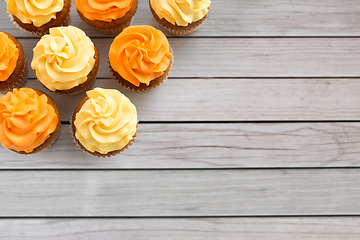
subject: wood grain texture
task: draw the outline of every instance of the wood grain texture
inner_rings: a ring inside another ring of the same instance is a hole
[[[9,151],[4,148],[0,148],[0,169],[75,169],[79,168],[86,169],[165,169],[206,168],[257,168],[312,167],[360,167],[360,161],[358,157],[360,153],[360,123],[290,123],[260,124],[241,123],[237,124],[140,124],[138,135],[134,144],[121,154],[111,158],[100,159],[85,154],[74,142],[70,134],[70,125],[64,123],[58,140],[45,151],[38,154],[26,156],[19,155]]]
[[[0,239],[9,239],[16,240],[27,239],[31,240],[46,239],[53,240],[57,239],[68,240],[90,240],[105,239],[109,240],[128,239],[138,239],[157,240],[161,239],[174,240],[184,239],[195,240],[210,239],[225,240],[242,239],[253,240],[258,239],[271,240],[288,239],[301,240],[305,239],[310,240],[336,240],[340,239],[357,240],[360,233],[359,223],[360,217],[340,217],[338,218],[211,218],[201,219],[197,218],[191,219],[59,219],[55,220],[51,219],[35,219],[13,220],[0,219]]]
[[[308,169],[304,170],[190,170],[104,171],[0,171],[0,216],[6,217],[25,216],[113,216],[117,217],[148,216],[236,216],[314,215],[360,214],[360,204],[359,200],[360,186],[360,169]]]
[[[112,88],[120,90],[136,105],[139,121],[246,121],[269,120],[281,121],[286,120],[360,120],[360,107],[360,79],[169,79],[152,91],[139,93],[125,89],[115,79],[97,79],[92,87]],[[45,91],[56,101],[60,109],[63,121],[69,121],[76,106],[86,95],[84,93],[74,96],[67,96],[51,93],[35,80],[28,80],[25,86]]]
[[[253,77],[360,77],[360,38],[267,38],[245,38],[241,39],[235,38],[171,38],[169,41],[173,51],[174,62],[170,72],[169,77],[184,78],[189,78],[196,77],[200,78]],[[108,56],[109,48],[114,38],[93,38],[92,40],[98,49],[100,62],[97,78],[113,78],[109,69]],[[30,66],[32,58],[32,51],[39,39],[20,39],[21,44],[23,45],[26,57]],[[34,71],[29,71],[29,78],[35,77]]]
[[[266,0],[260,0],[256,1],[248,0],[227,0],[225,5],[223,1],[217,0],[212,1],[209,17],[201,28],[194,33],[190,35],[191,37],[214,36],[359,36],[360,19],[359,10],[359,5],[357,0],[322,0],[316,1],[308,0],[304,1],[286,0],[274,0],[270,2]],[[155,20],[150,11],[148,4],[148,0],[139,0],[138,10],[135,15],[133,25],[146,24],[161,28]],[[9,32],[18,37],[25,37],[32,36],[15,28],[10,20],[6,11],[6,2],[0,1],[0,21],[2,24],[2,30]],[[80,27],[86,31],[89,36],[104,36],[104,35],[92,29],[81,20],[76,11],[74,0],[71,11],[71,24]]]

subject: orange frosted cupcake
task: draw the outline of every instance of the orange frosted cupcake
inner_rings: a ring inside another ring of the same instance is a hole
[[[17,88],[22,87],[25,83],[27,79],[28,73],[28,67],[22,46],[15,37],[5,32],[0,32],[0,93],[5,93],[12,90],[13,88]]]
[[[149,0],[150,8],[155,18],[164,29],[171,34],[177,36],[184,36],[190,34],[195,31],[204,23],[207,18],[209,9],[211,2],[210,0]]]
[[[168,77],[172,63],[172,52],[166,36],[161,31],[146,25],[140,26],[131,26],[126,28],[115,38],[110,47],[109,54],[110,67],[115,78],[125,87],[137,91],[148,91],[160,85]]]
[[[87,92],[87,96],[78,104],[73,114],[72,123],[73,136],[78,145],[86,152],[94,156],[101,157],[107,157],[115,155],[123,151],[131,145],[137,133],[137,127],[138,121],[136,108],[125,95],[114,89],[108,89],[96,88]]]
[[[44,0],[38,1],[16,0],[5,0],[7,3],[7,10],[11,17],[13,22],[22,30],[36,35],[41,36],[48,33],[50,28],[54,27],[63,26],[67,26],[70,21],[70,14],[71,0]]]
[[[105,34],[117,34],[121,32],[125,27],[130,26],[134,15],[137,9],[138,1],[136,0],[75,0],[75,5],[77,9],[79,15],[85,23],[99,31]]]
[[[8,92],[7,94],[0,98],[0,141],[2,145],[10,150],[20,154],[29,154],[36,153],[45,149],[55,141],[60,131],[60,112],[54,100],[40,90],[36,90],[29,88],[22,88],[18,89],[14,88],[13,92]]]
[[[70,95],[82,92],[90,88],[94,81],[98,70],[99,60],[99,56],[96,48],[90,38],[86,36],[84,32],[80,29],[73,26],[50,28],[50,33],[42,37],[33,50],[33,58],[30,66],[35,70],[37,78],[45,87],[54,92],[57,93]]]

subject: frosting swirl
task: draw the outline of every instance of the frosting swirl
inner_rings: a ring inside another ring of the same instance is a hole
[[[125,79],[138,87],[142,83],[149,85],[150,81],[162,75],[169,65],[171,60],[172,54],[167,38],[161,31],[146,25],[140,26],[131,26],[124,29],[114,40],[110,47],[109,56],[110,64],[113,70],[117,72]]]
[[[19,51],[16,46],[16,45],[4,32],[0,32],[0,81],[6,81],[11,75],[15,69],[19,55]]]
[[[40,82],[52,91],[59,90],[67,90],[77,86],[83,83],[87,80],[87,76],[93,68],[95,63],[94,57],[95,53],[94,45],[81,29],[71,26],[63,27],[50,28],[50,34],[44,35],[33,50],[34,55],[31,64],[32,69],[36,70],[36,75]]]
[[[179,26],[186,26],[191,23],[195,22],[201,19],[208,13],[208,9],[211,3],[211,0],[150,0],[150,4],[153,9],[160,19],[164,18],[175,26],[175,22]]]
[[[27,88],[15,89],[11,92],[8,92],[7,94],[0,98],[0,142],[7,148],[19,151],[24,151],[28,153],[33,151],[33,149],[41,145],[50,135],[56,129],[58,122],[58,118],[53,107],[47,103],[48,101],[46,94],[38,95],[33,89]]]
[[[117,90],[113,89],[109,89],[95,88],[95,89],[87,92],[88,100],[83,105],[75,117],[74,125],[76,128],[75,136],[79,141],[88,151],[92,152],[96,151],[102,154],[106,154],[112,151],[121,149],[126,146],[136,133],[137,129],[137,114],[135,106],[131,103],[129,99]]]
[[[87,19],[92,20],[99,20],[109,22],[121,18],[130,10],[134,0],[75,0],[76,7]]]
[[[39,27],[43,25],[56,18],[56,13],[62,11],[64,4],[64,0],[40,0],[36,1],[28,0],[5,0],[7,3],[7,9],[8,13],[13,15],[20,19],[24,23],[32,23],[34,26]]]

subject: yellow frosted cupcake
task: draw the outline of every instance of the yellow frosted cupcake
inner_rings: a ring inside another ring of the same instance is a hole
[[[151,26],[144,25],[140,26],[131,26],[124,29],[113,41],[110,47],[109,56],[110,66],[114,76],[122,85],[132,90],[139,91],[148,91],[160,85],[168,77],[172,63],[172,52],[168,41],[165,35],[160,31]]]
[[[8,92],[7,94],[0,98],[0,141],[2,145],[10,150],[20,154],[30,154],[39,152],[45,149],[55,141],[60,131],[60,113],[55,101],[43,92],[41,91],[28,88],[22,88],[18,89],[14,88],[13,92]]]
[[[35,70],[37,78],[45,87],[54,92],[67,95],[80,93],[90,88],[95,79],[98,70],[99,60],[99,56],[96,48],[92,41],[85,34],[81,29],[71,26],[66,27],[50,28],[50,34],[44,35],[33,50],[33,58],[30,66]]]
[[[136,0],[75,0],[75,5],[77,9],[79,15],[85,23],[99,31],[105,34],[116,34],[120,33],[123,29],[131,24],[134,15],[137,9],[138,1]]]
[[[23,86],[26,82],[28,74],[28,67],[27,63],[22,46],[15,37],[5,32],[0,32],[0,93],[5,93],[12,90],[14,88],[18,88]]]
[[[211,2],[210,0],[149,0],[150,8],[155,18],[164,29],[171,34],[177,36],[184,36],[190,34],[198,29],[206,20]]]
[[[108,89],[96,88],[86,92],[87,96],[77,105],[72,117],[72,125],[73,135],[78,145],[86,152],[94,156],[101,157],[107,157],[115,155],[123,151],[132,144],[137,133],[137,127],[138,121],[136,107],[131,103],[129,99],[117,90],[113,89]]]
[[[13,22],[22,30],[36,35],[41,36],[48,33],[50,28],[54,27],[63,26],[67,26],[70,21],[70,14],[71,0],[43,0],[39,1],[17,0],[5,0],[7,3],[7,10],[11,17]]]

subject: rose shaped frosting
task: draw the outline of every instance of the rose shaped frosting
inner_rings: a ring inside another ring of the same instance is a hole
[[[211,0],[150,0],[151,7],[159,17],[160,19],[164,18],[175,26],[175,22],[179,26],[186,26],[191,23],[197,21],[201,19],[208,13],[208,9],[211,3]]]
[[[99,20],[109,22],[113,20],[118,19],[124,16],[131,8],[133,0],[75,0],[76,7],[87,19],[92,20]]]
[[[15,89],[11,92],[8,92],[7,94],[0,98],[0,142],[7,148],[19,151],[32,152],[34,148],[35,148],[42,144],[56,128],[58,123],[58,118],[53,107],[47,103],[48,99],[45,94],[39,96],[33,89],[27,88]]]
[[[7,9],[8,13],[13,15],[20,19],[24,23],[32,23],[34,26],[39,27],[43,25],[56,18],[56,13],[62,11],[64,4],[64,0],[40,0],[36,1],[30,0],[5,0],[7,3]]]
[[[76,114],[74,124],[76,128],[75,136],[86,149],[92,152],[96,151],[102,154],[106,154],[112,151],[121,149],[128,144],[135,134],[137,129],[137,114],[135,106],[131,103],[129,99],[117,90],[113,89],[109,89],[95,88],[95,89],[87,92],[88,99],[82,106],[78,113]]]
[[[0,33],[0,81],[6,81],[10,76],[13,72],[16,66],[19,55],[19,51],[16,46],[16,45],[5,33],[1,32]]]
[[[38,80],[49,89],[53,91],[58,90],[67,90],[77,86],[83,83],[87,80],[87,76],[93,68],[95,61],[94,57],[95,53],[94,45],[81,29],[72,26],[62,27],[50,28],[50,34],[44,35],[33,50],[34,55],[30,66],[35,70]]]
[[[109,56],[110,64],[113,70],[117,72],[125,79],[138,87],[142,83],[149,85],[150,81],[162,75],[169,65],[171,60],[172,55],[168,41],[165,35],[161,31],[154,28],[154,27],[144,25],[142,26],[131,26],[124,29],[114,40],[110,47]]]

